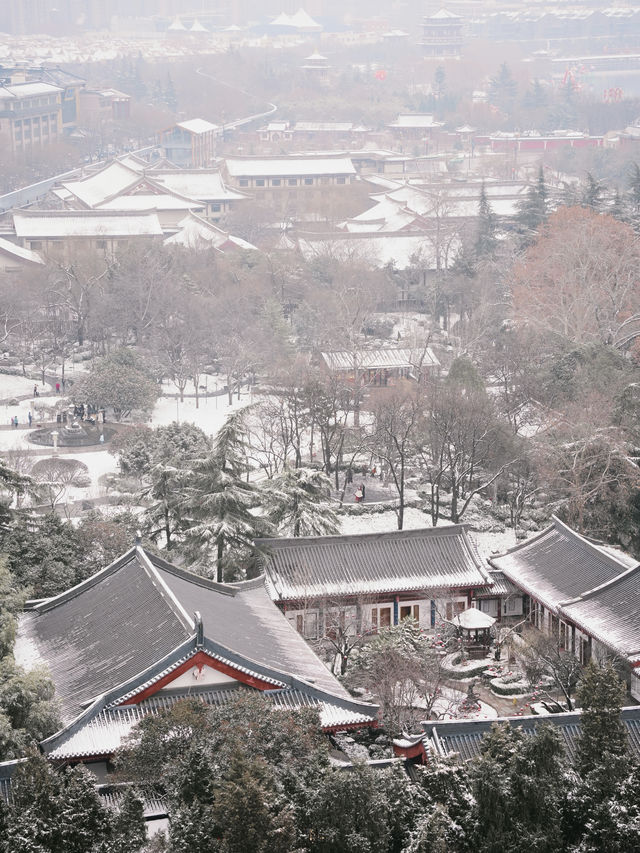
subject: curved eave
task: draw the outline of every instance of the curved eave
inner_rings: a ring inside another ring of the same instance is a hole
[[[163,659],[128,681],[99,696],[80,714],[73,721],[53,735],[41,742],[40,746],[45,754],[57,753],[57,757],[62,757],[61,746],[107,707],[124,705],[172,672],[198,652],[202,652],[242,673],[261,681],[273,684],[274,688],[291,687],[318,700],[345,710],[349,726],[361,717],[366,719],[357,725],[371,725],[377,716],[378,707],[354,701],[331,693],[289,673],[276,670],[240,655],[205,637],[203,645],[197,643],[197,635],[193,635]],[[343,728],[336,722],[330,724]],[[105,755],[111,754],[111,748]]]

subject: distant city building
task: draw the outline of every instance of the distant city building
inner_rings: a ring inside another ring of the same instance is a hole
[[[98,90],[85,88],[79,92],[79,102],[80,122],[90,128],[99,128],[104,123],[115,121],[127,121],[130,117],[131,96],[115,89],[108,89]]]
[[[215,157],[216,139],[221,134],[221,128],[217,125],[200,118],[181,122],[161,133],[161,144],[164,156],[179,167],[185,167],[204,168],[212,165]]]
[[[310,157],[236,158],[228,158],[224,165],[230,183],[237,187],[263,190],[270,189],[282,190],[323,186],[347,185],[353,182],[357,171],[349,157]]]
[[[463,42],[463,21],[462,17],[443,8],[434,14],[423,18],[422,29],[422,46],[425,57],[457,57],[461,55]]]
[[[61,99],[63,91],[60,87],[44,82],[8,83],[0,87],[0,146],[13,154],[23,154],[58,142],[62,135],[62,122]]]

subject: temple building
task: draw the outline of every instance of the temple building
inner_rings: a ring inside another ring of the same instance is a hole
[[[49,668],[61,709],[63,728],[40,744],[42,751],[57,764],[84,762],[102,783],[109,778],[110,759],[137,722],[188,697],[212,705],[223,704],[243,691],[261,691],[278,708],[317,707],[323,732],[377,725],[377,707],[353,700],[269,598],[263,578],[236,584],[219,584],[180,569],[136,546],[110,565],[68,591],[49,599],[29,602],[21,620],[15,650],[16,662],[28,668],[41,663]]]
[[[469,608],[476,590],[484,592],[491,583],[491,578],[468,535],[465,526],[460,524],[441,527],[359,535],[263,539],[256,541],[263,552],[268,592],[298,632],[310,640],[321,638],[333,629],[337,617],[344,626],[355,633],[371,633],[398,623],[406,617],[413,617],[423,629],[429,630]]]
[[[458,57],[462,54],[463,34],[463,18],[443,8],[434,14],[423,18],[422,28],[423,30],[421,43],[424,55],[430,57]]]
[[[592,658],[600,662],[610,658],[622,659],[628,663],[630,693],[640,701],[640,563],[622,552],[582,536],[554,517],[551,526],[500,556],[489,559],[490,564],[524,594],[524,612],[538,629],[545,633],[558,638],[560,645],[573,653],[585,664]]]

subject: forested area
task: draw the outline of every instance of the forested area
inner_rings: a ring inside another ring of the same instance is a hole
[[[480,756],[467,763],[430,756],[427,766],[414,765],[410,777],[401,763],[383,770],[356,761],[349,769],[336,769],[330,761],[328,740],[319,732],[317,715],[312,711],[267,711],[263,697],[248,697],[216,709],[188,700],[143,721],[116,759],[119,772],[130,783],[119,789],[120,811],[112,812],[101,801],[83,769],[69,769],[56,773],[41,756],[33,753],[14,775],[12,806],[0,806],[0,849],[9,853],[41,851],[87,853],[127,850],[215,853],[258,853],[264,851],[323,853],[426,853],[430,851],[500,853],[523,850],[625,853],[640,845],[639,768],[628,757],[625,728],[620,720],[621,686],[614,669],[588,666],[579,689],[583,712],[574,755],[569,755],[554,725],[542,723],[529,734],[507,724],[495,725],[483,741]],[[145,846],[141,797],[165,796],[171,815],[167,839],[161,834]]]

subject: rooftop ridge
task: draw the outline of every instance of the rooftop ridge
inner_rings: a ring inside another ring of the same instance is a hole
[[[147,572],[153,581],[158,584],[164,597],[168,599],[170,605],[179,619],[187,629],[192,630],[196,627],[194,619],[190,616],[181,603],[160,575],[156,568],[150,560],[142,546],[136,545],[136,553],[143,567]]]
[[[425,534],[429,537],[450,536],[464,534],[468,531],[470,525],[461,523],[438,527],[427,527],[404,530],[348,534],[336,534],[321,536],[287,537],[261,537],[253,541],[262,545],[274,543],[283,547],[294,547],[306,542],[313,543],[319,546],[337,543],[344,541],[354,541],[363,539],[373,541],[377,539],[402,539],[417,538]]]
[[[98,583],[132,561],[137,555],[137,549],[135,545],[124,554],[105,567],[79,583],[57,595],[49,598],[28,600],[25,604],[25,609],[43,613],[70,600]]]
[[[588,538],[573,530],[556,516],[552,515],[552,523],[556,530],[576,542],[583,548],[591,553],[596,553],[602,557],[607,562],[621,568],[625,574],[630,568],[612,554],[604,550]]]
[[[205,577],[201,576],[182,568],[176,566],[157,555],[144,551],[145,556],[153,566],[183,579],[191,582],[196,585],[219,592],[226,595],[235,596],[237,592],[236,585],[221,583]]]

